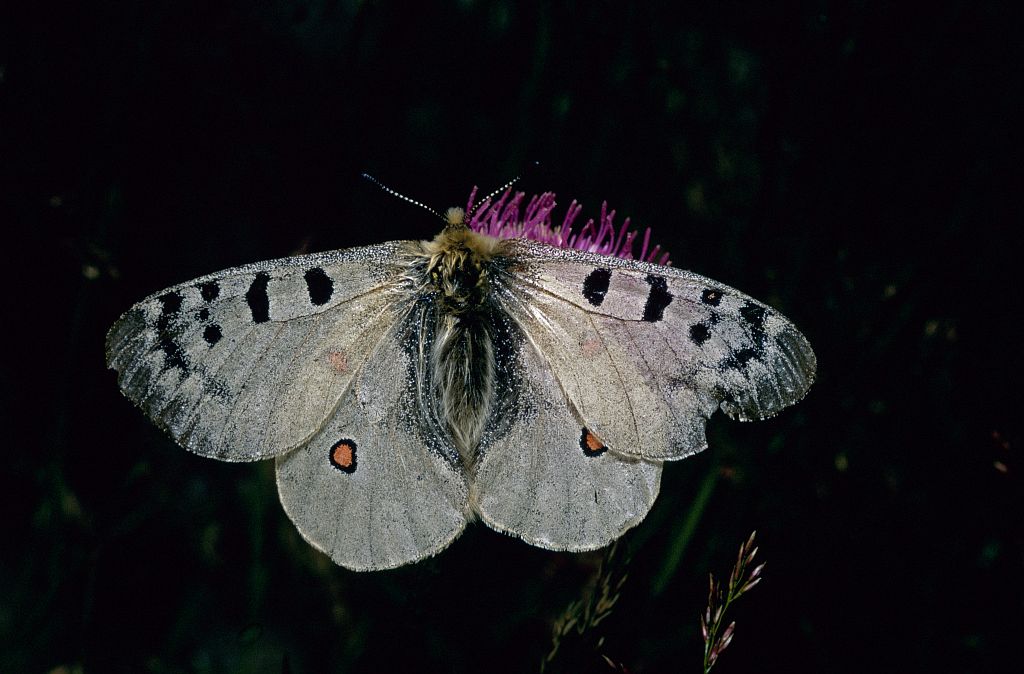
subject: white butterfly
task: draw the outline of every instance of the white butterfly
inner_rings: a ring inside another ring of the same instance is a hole
[[[816,363],[810,345],[788,320],[766,305],[710,279],[676,268],[555,247],[523,239],[497,239],[469,230],[460,209],[450,209],[446,228],[433,241],[403,241],[269,261],[226,270],[166,289],[133,306],[108,332],[107,364],[118,371],[121,390],[184,447],[201,455],[232,462],[275,458],[281,503],[304,537],[339,564],[354,570],[386,569],[416,561],[443,550],[473,518],[545,549],[579,551],[606,546],[644,518],[658,494],[662,461],[681,459],[706,448],[705,422],[719,406],[731,417],[745,420],[770,416],[803,397],[813,379]]]

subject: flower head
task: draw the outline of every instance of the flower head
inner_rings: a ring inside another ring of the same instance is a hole
[[[583,207],[574,200],[570,204],[560,225],[553,226],[552,213],[556,206],[555,193],[547,192],[533,196],[524,204],[525,193],[508,190],[492,201],[489,197],[474,208],[477,190],[474,186],[467,204],[466,213],[470,214],[467,224],[471,230],[499,238],[526,238],[556,246],[581,250],[633,260],[633,245],[639,232],[629,230],[630,219],[626,218],[618,229],[613,223],[616,212],[608,210],[606,202],[602,203],[599,224],[590,218],[577,233],[572,227]],[[634,259],[665,265],[670,264],[668,252],[661,252],[660,244],[650,247],[650,227],[644,231],[639,256]]]

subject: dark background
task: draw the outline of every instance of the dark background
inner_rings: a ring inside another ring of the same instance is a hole
[[[819,377],[806,400],[771,421],[743,425],[715,416],[708,452],[666,468],[660,497],[647,521],[624,538],[613,574],[629,573],[609,618],[563,647],[554,664],[563,671],[612,671],[599,653],[635,672],[700,672],[699,625],[708,572],[727,575],[738,545],[757,528],[766,580],[736,605],[737,634],[715,671],[1017,671],[1024,622],[1024,459],[1021,455],[1019,254],[1008,238],[1019,227],[1022,25],[996,4],[945,1],[920,9],[880,2],[714,3],[670,10],[653,4],[463,2],[232,2],[178,2],[95,2],[79,8],[22,3],[0,19],[0,169],[5,257],[0,419],[7,430],[0,481],[0,671],[149,672],[536,671],[551,646],[551,622],[594,583],[601,556],[546,553],[476,525],[439,557],[392,572],[356,574],[337,567],[302,542],[277,503],[272,463],[230,466],[179,450],[121,395],[103,360],[104,332],[130,304],[166,286],[233,265],[294,253],[434,235],[439,223],[358,179],[362,170],[437,208],[463,203],[473,184],[490,190],[539,161],[521,188],[580,200],[592,217],[605,199],[670,250],[674,264],[718,279],[775,305],[805,331],[819,357]]]

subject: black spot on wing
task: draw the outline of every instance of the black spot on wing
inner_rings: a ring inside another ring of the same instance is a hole
[[[176,291],[171,291],[159,297],[158,298],[162,306],[162,316],[168,316],[177,314],[181,307],[183,299],[181,294]]]
[[[673,296],[668,290],[666,280],[664,277],[653,275],[648,275],[646,281],[650,285],[650,289],[643,313],[642,320],[648,322],[657,322],[663,320],[664,309],[671,303]]]
[[[161,305],[161,312],[157,319],[155,327],[157,331],[161,336],[167,332],[175,316],[177,316],[182,304],[183,298],[177,291],[167,293],[157,298]]]
[[[176,341],[170,335],[164,335],[159,338],[159,347],[164,354],[164,368],[169,369],[174,368],[180,370],[183,375],[188,373],[190,369],[190,365],[187,356]]]
[[[321,267],[315,267],[306,271],[304,275],[311,304],[315,306],[321,306],[329,302],[333,294],[333,281],[329,275]]]
[[[717,306],[720,304],[722,297],[722,293],[717,290],[708,288],[703,291],[701,299],[704,304],[711,306]]]
[[[744,348],[738,350],[726,358],[722,363],[723,366],[731,369],[743,369],[749,361],[758,358],[760,353],[751,348]]]
[[[593,270],[585,279],[583,285],[583,295],[593,306],[598,307],[602,304],[609,288],[611,274],[611,270],[598,268]]]
[[[210,313],[208,308],[204,307],[198,313],[197,311],[196,317],[198,321],[205,321],[209,319]]]
[[[211,302],[219,296],[220,288],[218,281],[210,281],[199,285],[199,288],[202,299],[206,302]]]
[[[216,324],[211,324],[204,329],[203,336],[204,339],[211,347],[215,345],[221,340],[223,336],[221,327]]]
[[[763,349],[767,336],[764,329],[767,316],[767,310],[748,301],[744,306],[740,308],[739,313],[747,324],[750,330],[750,335],[758,349]]]
[[[706,324],[698,323],[690,327],[690,338],[692,342],[698,346],[703,345],[710,337],[710,331]]]
[[[261,323],[268,322],[270,318],[269,313],[269,297],[267,291],[268,285],[270,278],[268,274],[264,272],[259,272],[255,276],[246,294],[246,301],[250,309],[254,323]]]
[[[767,309],[748,301],[739,309],[739,313],[745,325],[747,333],[751,340],[751,344],[737,350],[723,360],[722,365],[734,369],[743,369],[749,361],[762,359],[765,354],[765,347],[768,340],[768,336],[765,330],[766,322],[769,313]]]
[[[164,365],[165,369],[177,368],[184,374],[189,371],[189,363],[186,355],[172,334],[171,325],[174,318],[179,314],[184,299],[178,291],[172,291],[158,297],[158,300],[161,304],[161,312],[156,322],[155,329],[158,337],[157,341],[158,347],[164,354]]]

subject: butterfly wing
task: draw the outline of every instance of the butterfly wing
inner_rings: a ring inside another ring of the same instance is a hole
[[[255,460],[274,456],[297,446],[317,432],[336,407],[360,363],[395,320],[401,285],[403,243],[393,243],[282,259],[235,268],[172,287],[131,307],[108,332],[106,348],[108,366],[117,370],[120,389],[183,446],[201,455],[232,461]]]
[[[520,239],[508,244],[504,285],[524,290],[509,294],[506,309],[522,327],[588,429],[616,452],[659,461],[685,457],[706,448],[705,423],[719,406],[731,417],[743,420],[768,417],[802,398],[813,381],[817,361],[808,342],[788,320],[771,308],[727,286],[684,270],[554,247]]]
[[[332,417],[306,445],[277,458],[277,479],[281,503],[303,536],[337,563],[354,570],[374,570],[392,568],[436,554],[457,537],[466,524],[468,489],[455,449],[416,414],[417,381],[413,366],[419,337],[408,318],[392,328],[368,356]]]
[[[498,337],[495,348],[498,370],[504,374],[496,384],[494,411],[489,428],[481,443],[472,483],[471,504],[480,517],[494,529],[518,536],[531,544],[554,550],[581,551],[605,546],[644,518],[658,494],[661,464],[609,452],[590,435],[580,415],[562,391],[551,369],[506,313],[503,319],[512,325],[494,325]]]
[[[459,455],[434,411],[433,373],[424,356],[434,304],[417,292],[417,245],[400,242],[248,265],[178,285],[138,303],[114,325],[107,337],[107,363],[118,371],[121,389],[182,445],[200,454],[227,460],[255,460],[277,455],[278,486],[283,506],[306,538],[342,565],[355,569],[391,568],[435,554],[459,534],[471,509],[495,529],[518,535],[534,545],[561,550],[584,550],[603,546],[643,519],[657,496],[662,460],[680,458],[705,447],[704,422],[717,407],[740,419],[766,417],[803,396],[814,377],[815,357],[805,339],[787,320],[763,304],[711,280],[679,270],[517,241],[503,243],[490,301],[503,325],[496,349],[499,378],[491,421],[471,462]]]

